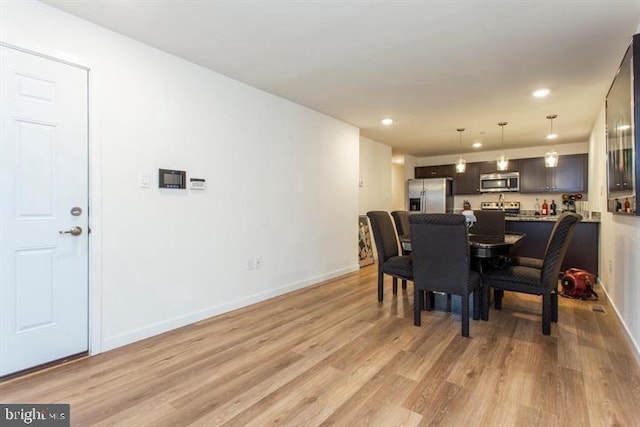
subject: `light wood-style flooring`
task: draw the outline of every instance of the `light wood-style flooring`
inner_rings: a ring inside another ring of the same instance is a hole
[[[552,336],[541,335],[540,298],[506,292],[502,311],[491,310],[489,322],[471,320],[471,338],[460,337],[460,316],[441,311],[423,312],[421,328],[413,326],[412,284],[393,298],[389,279],[386,284],[384,304],[377,303],[375,265],[361,271],[115,350],[0,383],[0,403],[71,403],[71,424],[86,426],[331,426],[636,426],[640,425],[640,370],[613,312],[602,295],[598,303],[560,299],[559,323],[552,326]],[[605,313],[592,311],[594,304],[604,308]]]

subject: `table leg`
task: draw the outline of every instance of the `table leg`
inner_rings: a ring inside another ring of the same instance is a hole
[[[489,294],[490,289],[486,288],[482,280],[483,268],[483,264],[484,258],[476,257],[477,263],[477,271],[480,273],[481,277],[480,298],[478,298],[480,304],[479,310],[481,319],[487,322],[490,301]]]

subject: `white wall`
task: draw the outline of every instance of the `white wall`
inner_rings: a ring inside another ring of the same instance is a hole
[[[415,167],[418,166],[418,158],[409,155],[405,155],[404,157],[405,175],[406,180],[415,178]]]
[[[640,218],[612,214],[606,211],[606,156],[605,111],[603,106],[592,131],[589,143],[589,152],[594,161],[590,170],[590,185],[589,198],[592,204],[600,206],[602,211],[600,230],[600,254],[599,261],[600,281],[623,324],[634,347],[636,357],[640,360],[640,289],[638,282],[640,271]]]
[[[261,91],[37,2],[1,2],[0,41],[90,67],[90,122],[92,213],[92,351],[112,348],[216,314],[357,269],[358,161],[359,130],[355,127]],[[137,188],[138,172],[147,172],[156,177],[158,168],[176,168],[208,181],[208,190],[199,192]],[[263,257],[262,269],[247,271],[247,258]]]
[[[407,199],[407,184],[405,174],[405,164],[392,164],[392,204],[391,209],[392,211],[399,210],[407,210],[406,197]]]
[[[359,172],[360,176],[359,203],[359,213],[365,215],[368,211],[377,210],[390,211],[392,204],[391,194],[392,190],[392,162],[391,164],[392,151],[391,147],[361,136],[359,145],[360,149],[360,158]]]

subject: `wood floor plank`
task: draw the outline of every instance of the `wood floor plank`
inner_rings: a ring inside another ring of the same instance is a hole
[[[590,427],[590,422],[587,407],[592,399],[591,395],[586,389],[583,375],[579,370],[562,367],[559,367],[558,371],[559,387],[559,392],[556,398],[558,405],[557,414],[561,425],[568,425],[572,424],[581,426]],[[581,402],[576,405],[569,402]]]
[[[560,298],[559,322],[553,325],[551,337],[541,334],[541,298],[506,292],[501,311],[490,309],[490,321],[470,321],[471,338],[460,337],[460,314],[441,311],[422,312],[422,327],[413,326],[413,285],[393,296],[390,279],[386,277],[384,302],[377,302],[376,266],[369,266],[357,272],[150,338],[109,352],[0,382],[1,403],[70,403],[73,426],[244,426],[248,425],[319,426],[516,426],[527,425],[596,427],[612,425],[629,426],[640,425],[640,370],[613,310],[604,299],[595,302]],[[604,313],[591,310],[596,303],[604,309]]]
[[[393,373],[393,365],[399,358],[394,358],[377,374],[355,394],[349,399],[344,401],[340,407],[320,425],[325,426],[338,426],[342,425],[359,426],[366,426],[374,424],[384,417],[387,410],[391,408],[400,408],[400,404],[408,390],[412,389],[416,382]],[[402,415],[407,417],[407,423],[421,421],[422,416],[402,408]]]

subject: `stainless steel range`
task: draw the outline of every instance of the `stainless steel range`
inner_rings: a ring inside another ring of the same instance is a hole
[[[512,216],[516,216],[520,214],[520,202],[514,201],[516,202],[481,202],[481,210],[504,210],[505,215]]]

